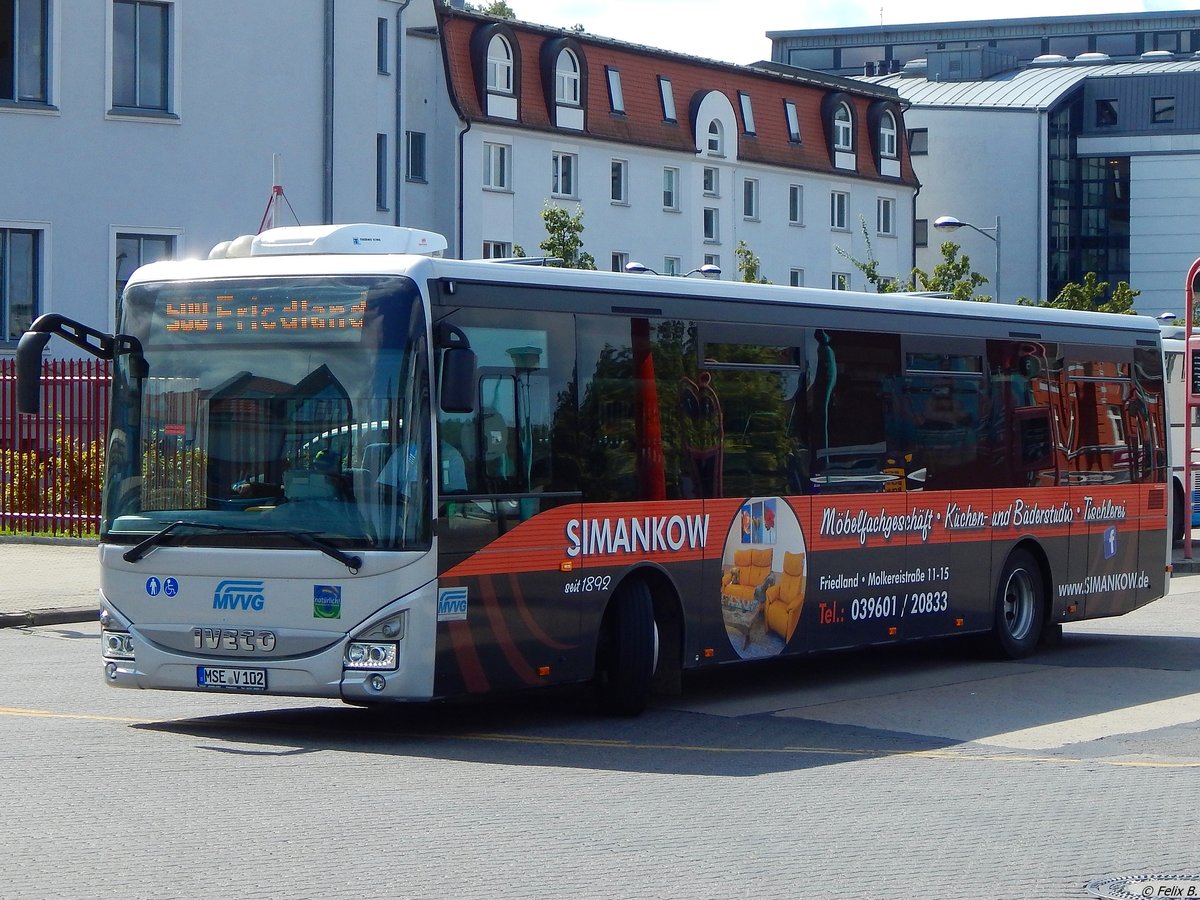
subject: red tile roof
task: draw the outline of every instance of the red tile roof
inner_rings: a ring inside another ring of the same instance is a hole
[[[465,121],[487,121],[570,136],[580,133],[552,125],[543,91],[539,52],[544,41],[566,37],[577,41],[587,65],[585,136],[619,143],[694,153],[697,139],[687,115],[694,96],[716,90],[724,93],[739,116],[738,91],[747,92],[752,99],[757,135],[737,135],[740,160],[850,177],[855,174],[833,168],[821,116],[821,101],[830,93],[846,93],[855,110],[857,177],[881,179],[869,140],[867,108],[873,101],[894,101],[901,138],[904,132],[898,93],[872,85],[800,69],[791,75],[696,58],[584,34],[452,9],[439,4],[440,31],[452,101]],[[516,37],[520,59],[519,121],[488,117],[481,107],[471,55],[471,37],[478,28],[497,23],[505,24]],[[626,115],[611,113],[605,73],[606,65],[619,69]],[[678,124],[663,122],[658,76],[669,78],[673,88]],[[800,145],[790,142],[784,108],[785,99],[796,103],[802,138]],[[914,186],[918,183],[901,139],[901,179],[882,179]]]

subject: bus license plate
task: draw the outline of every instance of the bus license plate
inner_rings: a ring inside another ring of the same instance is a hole
[[[197,666],[197,686],[203,688],[213,688],[252,691],[265,691],[267,687],[266,670],[228,667]]]

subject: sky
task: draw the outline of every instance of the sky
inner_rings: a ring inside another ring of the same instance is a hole
[[[590,34],[701,57],[740,64],[770,59],[770,42],[764,35],[769,31],[867,26],[962,21],[1001,17],[1010,18],[1196,9],[1198,3],[1173,0],[1078,0],[1007,0],[1002,4],[977,0],[805,0],[795,5],[774,0],[506,0],[519,19],[547,26],[569,28],[579,24]],[[486,0],[474,0],[476,6],[486,6]]]

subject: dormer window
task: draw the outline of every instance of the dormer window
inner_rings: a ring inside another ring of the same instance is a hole
[[[477,28],[471,39],[472,68],[482,110],[486,116],[515,121],[519,118],[518,98],[521,92],[521,49],[511,28],[503,23],[488,23]]]
[[[580,105],[580,69],[578,61],[572,51],[563,49],[558,55],[555,74],[555,92],[556,102],[564,104],[576,106]]]
[[[556,127],[576,131],[585,131],[585,108],[587,104],[588,78],[587,61],[582,48],[574,38],[560,37],[544,41],[539,52],[539,67],[546,106],[552,122]],[[613,87],[611,79],[612,70],[608,70],[610,75],[609,88]],[[616,85],[618,97],[620,92],[619,79]]]
[[[724,132],[721,122],[717,118],[710,121],[707,132],[707,153],[711,156],[724,156]]]
[[[890,111],[883,113],[880,120],[879,131],[880,154],[884,157],[893,158],[897,157],[897,128],[895,119]]]
[[[835,150],[846,151],[852,151],[852,139],[853,129],[851,112],[848,105],[844,103],[839,103],[834,113],[833,124],[833,142]]]
[[[506,39],[499,35],[495,35],[489,43],[487,57],[487,89],[494,92],[509,94],[513,94],[513,62],[512,51]]]

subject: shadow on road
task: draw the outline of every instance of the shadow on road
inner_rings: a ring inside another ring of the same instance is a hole
[[[197,746],[212,752],[278,756],[335,751],[492,764],[689,775],[748,776],[812,768],[889,755],[996,752],[966,745],[983,735],[1034,727],[1200,692],[1200,638],[1073,633],[1059,646],[1020,663],[983,662],[974,642],[954,641],[761,663],[691,674],[685,681],[683,697],[660,699],[638,719],[601,716],[585,690],[556,690],[493,699],[365,709],[329,706],[238,713],[141,724],[133,727],[212,740]],[[886,727],[870,727],[824,715],[826,707],[844,702],[880,716]],[[1075,689],[1078,679],[1120,682],[1121,691]],[[1022,692],[1007,691],[1008,704],[986,700],[986,689],[1004,693],[1004,685],[1021,686]],[[939,716],[943,737],[921,733]],[[937,698],[958,689],[957,701],[944,704]],[[1041,684],[1060,684],[1048,700]]]

